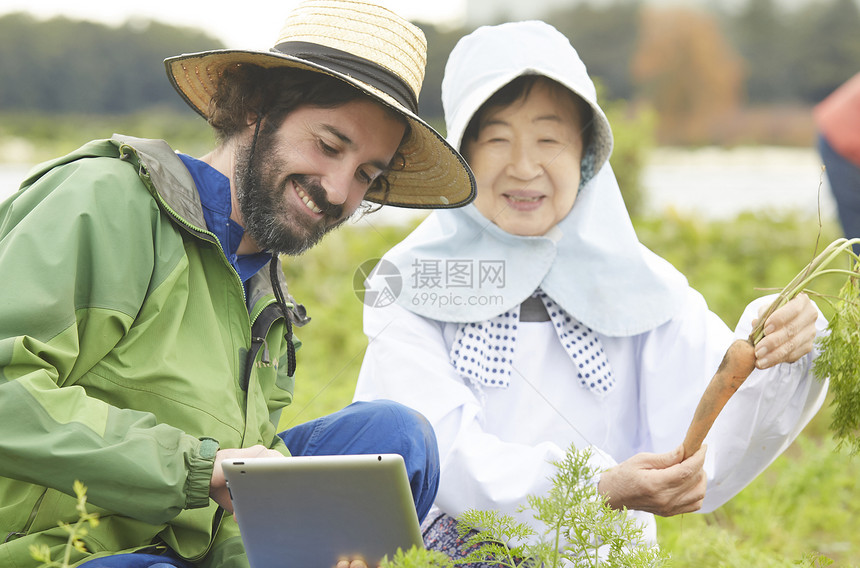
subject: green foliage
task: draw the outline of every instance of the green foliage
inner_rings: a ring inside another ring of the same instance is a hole
[[[797,213],[773,214],[766,211],[744,213],[731,220],[704,221],[693,217],[683,217],[669,210],[663,216],[634,219],[637,233],[641,241],[652,250],[669,261],[686,276],[692,287],[703,294],[711,310],[718,314],[730,327],[734,327],[744,308],[750,301],[767,293],[777,293],[816,255],[816,236],[821,231],[820,241],[828,242],[842,232],[833,222],[819,228],[819,219]],[[817,291],[826,296],[835,296],[840,285],[832,281],[823,281]],[[820,306],[828,317],[832,311],[827,304],[819,302]]]
[[[860,259],[851,247],[860,243],[860,239],[848,239],[840,237],[828,245],[807,264],[781,291],[765,312],[761,316],[758,325],[754,327],[749,337],[754,344],[764,338],[764,328],[768,318],[772,313],[802,292],[820,297],[835,306],[828,327],[828,334],[818,341],[821,351],[814,364],[816,375],[822,378],[830,377],[835,410],[831,427],[840,443],[848,443],[853,454],[860,452],[860,360],[857,356],[860,343],[860,289],[857,282],[860,277]],[[835,302],[815,289],[820,277],[835,277],[845,281]],[[831,266],[834,261],[843,259],[847,254],[851,269],[845,269]]]
[[[538,565],[553,567],[559,566],[592,567],[600,566],[615,567],[647,566],[652,567],[664,565],[667,557],[657,547],[649,548],[642,543],[642,528],[624,511],[616,511],[609,506],[604,496],[598,493],[596,485],[587,482],[598,472],[589,465],[590,450],[578,451],[571,446],[562,461],[555,464],[558,468],[548,495],[528,497],[529,508],[535,512],[535,518],[548,528],[544,535],[544,545],[537,550],[538,555],[527,554],[527,557],[540,558]]]
[[[50,550],[47,545],[30,545],[30,556],[41,563],[39,568],[68,568],[70,564],[70,558],[73,550],[84,553],[88,552],[81,538],[88,533],[87,526],[94,527],[99,523],[98,515],[94,513],[88,513],[86,509],[86,487],[77,479],[72,486],[77,498],[76,508],[79,514],[79,520],[74,524],[60,522],[59,526],[69,534],[62,561],[52,559]]]
[[[384,558],[380,564],[380,568],[451,568],[453,565],[449,557],[442,552],[416,548],[414,547],[405,552],[400,548],[392,559]]]
[[[448,56],[459,39],[469,31],[463,28],[449,29],[441,29],[431,24],[419,24],[426,37],[428,48],[425,76],[419,96],[419,114],[423,117],[428,117],[432,125],[441,133],[445,134],[444,115],[441,99],[441,85]]]
[[[18,147],[18,161],[35,163],[61,156],[94,139],[109,138],[114,132],[138,137],[164,139],[176,149],[195,156],[203,155],[214,147],[214,136],[208,124],[192,111],[182,112],[166,109],[151,109],[130,114],[118,115],[61,114],[62,115],[33,112],[0,113],[0,149],[6,144],[12,144]],[[3,157],[9,159],[8,150]]]
[[[544,551],[536,546],[531,547],[527,546],[527,541],[537,534],[530,525],[516,522],[512,515],[503,515],[495,511],[467,510],[458,518],[458,532],[461,538],[465,538],[468,546],[479,546],[462,563],[496,562],[501,566],[516,568],[520,566],[541,565]]]
[[[645,107],[636,108],[621,99],[607,100],[602,96],[603,86],[598,82],[598,98],[612,128],[614,141],[610,162],[619,185],[627,210],[631,217],[639,217],[643,212],[645,201],[645,190],[641,182],[641,172],[645,165],[648,153],[655,145],[656,116],[652,109]]]
[[[860,566],[860,544],[856,537],[856,528],[860,519],[860,505],[856,498],[856,481],[860,475],[860,463],[835,450],[836,442],[825,435],[828,420],[827,411],[822,411],[789,449],[755,480],[735,497],[715,512],[657,519],[659,540],[662,548],[671,554],[676,565],[703,568],[794,567],[799,559],[806,559],[806,566],[813,566],[811,558],[822,562],[833,560],[837,566]]]
[[[590,450],[578,450],[571,446],[557,466],[550,491],[544,496],[530,495],[526,509],[534,512],[534,518],[543,529],[542,535],[531,525],[517,521],[511,516],[492,511],[466,510],[459,519],[458,531],[468,546],[476,548],[456,564],[489,563],[506,568],[526,568],[536,566],[546,568],[637,567],[657,567],[666,565],[669,557],[658,548],[642,544],[642,529],[623,511],[612,510],[593,484],[586,482],[597,473],[589,464]],[[414,549],[404,554],[400,551],[392,563],[383,563],[383,568],[408,568],[426,565],[421,560],[430,560],[440,567],[454,567],[453,561],[437,556],[427,557],[426,552]]]
[[[858,349],[860,349],[860,284],[860,262],[854,261],[854,269],[858,276],[849,277],[840,291],[835,311],[828,325],[829,334],[820,340],[821,353],[814,363],[816,375],[830,378],[830,390],[833,396],[832,403],[834,408],[831,425],[840,446],[846,445],[852,454],[860,453],[860,361],[858,361]]]
[[[283,257],[285,280],[291,293],[297,301],[305,305],[312,321],[304,327],[294,330],[303,343],[297,354],[297,369],[294,404],[287,408],[282,415],[280,425],[284,428],[327,414],[346,405],[351,401],[367,342],[362,330],[362,302],[357,294],[353,278],[355,271],[366,261],[377,259],[406,236],[414,226],[383,226],[375,221],[372,213],[326,236],[324,241],[300,257]]]

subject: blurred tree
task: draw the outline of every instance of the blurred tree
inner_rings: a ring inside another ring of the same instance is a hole
[[[622,99],[611,99],[605,95],[606,90],[601,80],[595,79],[597,90],[598,100],[610,123],[614,142],[610,161],[629,215],[635,219],[645,214],[646,194],[642,179],[642,172],[649,154],[654,145],[654,135],[655,115],[652,109],[641,106],[635,107]]]
[[[763,132],[781,132],[805,113],[803,106],[817,102],[860,68],[860,13],[857,0],[817,0],[798,10],[788,10],[780,0],[740,0],[740,9],[719,13],[708,3],[709,14],[680,9],[657,12],[650,0],[571,0],[570,7],[547,14],[544,18],[570,38],[594,78],[601,81],[609,98],[632,100],[637,96],[652,102],[660,117],[660,142],[713,142],[718,139],[757,141]],[[202,31],[140,20],[116,27],[62,18],[42,21],[22,13],[0,17],[0,112],[122,114],[159,107],[194,115],[175,94],[164,76],[163,58],[180,53],[221,47],[221,43]],[[456,41],[472,29],[444,27],[419,22],[429,41],[426,79],[420,97],[420,114],[444,132],[440,94],[445,62]],[[730,137],[708,136],[709,126],[741,104],[744,92],[757,113],[723,121],[724,130],[743,130]],[[785,113],[779,114],[765,107],[782,103]],[[803,132],[803,124],[787,130]],[[733,49],[743,56],[744,67]]]
[[[419,109],[421,116],[432,122],[434,126],[444,133],[444,115],[441,100],[441,85],[448,56],[460,38],[471,31],[464,28],[442,29],[432,24],[417,23],[425,34],[428,44],[427,63],[424,82],[419,97]]]
[[[0,17],[0,102],[3,111],[21,111],[111,113],[126,113],[153,106],[165,106],[190,112],[173,90],[165,77],[163,58],[181,53],[223,47],[221,42],[196,29],[181,28],[143,20],[129,22],[119,27],[62,18],[41,21],[25,14],[19,13]]]
[[[634,93],[629,70],[636,46],[637,33],[642,5],[641,0],[621,0],[608,4],[594,5],[587,2],[578,3],[573,7],[553,12],[545,19],[569,38],[585,63],[591,76],[601,81],[608,96],[614,98],[630,99]]]
[[[709,129],[739,108],[743,67],[741,60],[724,38],[713,17],[702,12],[684,8],[643,9],[638,46],[632,64],[632,73],[640,97],[652,105],[658,116],[658,140],[664,143],[705,143],[709,141]]]
[[[750,0],[735,19],[728,21],[729,29],[739,52],[746,62],[748,71],[746,78],[746,94],[750,103],[760,103],[796,100],[797,94],[796,81],[791,63],[792,55],[790,20],[778,7],[775,0]]]
[[[794,53],[797,59],[792,71],[799,79],[799,93],[807,103],[814,103],[821,100],[860,69],[860,9],[854,0],[830,0],[809,5],[797,14],[796,47]]]

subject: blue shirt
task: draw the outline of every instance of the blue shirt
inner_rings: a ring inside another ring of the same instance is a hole
[[[230,183],[228,178],[205,162],[180,153],[178,155],[189,171],[200,195],[204,217],[208,230],[216,236],[228,260],[239,275],[244,284],[272,258],[271,252],[264,252],[242,255],[235,254],[244,234],[244,228],[230,218],[232,210]]]

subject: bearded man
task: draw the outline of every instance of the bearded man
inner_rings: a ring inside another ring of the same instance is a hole
[[[217,147],[199,159],[173,151],[165,142],[120,136],[92,142],[64,157],[36,168],[15,194],[0,205],[0,483],[0,566],[36,567],[30,546],[47,547],[57,559],[69,536],[57,522],[74,523],[79,518],[72,486],[77,479],[87,485],[88,508],[100,516],[71,555],[72,566],[248,566],[219,463],[226,458],[351,453],[400,453],[405,459],[419,518],[427,513],[438,485],[438,454],[434,434],[422,415],[394,403],[361,404],[277,434],[279,412],[291,402],[296,364],[293,329],[308,319],[283,286],[279,253],[298,255],[351,216],[364,201],[408,207],[456,207],[474,197],[474,179],[459,154],[417,115],[417,97],[423,77],[427,45],[419,29],[380,6],[346,0],[313,0],[292,11],[272,52],[221,50],[178,56],[165,61],[169,78],[185,100],[215,128]]]

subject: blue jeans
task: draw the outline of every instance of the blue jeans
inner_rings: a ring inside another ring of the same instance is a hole
[[[860,167],[851,162],[836,152],[823,136],[818,136],[818,150],[826,169],[825,169],[831,190],[836,202],[838,215],[845,237],[850,238],[860,237]],[[855,246],[854,251],[860,255],[860,246]]]
[[[293,455],[327,455],[393,453],[400,454],[404,459],[419,521],[423,521],[435,499],[439,481],[439,455],[434,431],[428,421],[419,413],[396,402],[382,400],[370,402],[356,402],[337,412],[291,428],[279,434]],[[191,564],[171,557],[137,553],[132,553],[99,558],[83,563],[80,568],[192,568]]]
[[[279,434],[292,454],[297,456],[310,455],[366,454],[387,453],[400,454],[404,459],[419,521],[423,521],[436,497],[439,480],[439,457],[435,434],[430,424],[423,415],[401,404],[386,400],[368,402],[356,402],[337,412],[291,428]]]
[[[193,568],[193,565],[177,559],[165,556],[137,553],[129,553],[99,558],[84,563],[78,568],[186,568]]]

